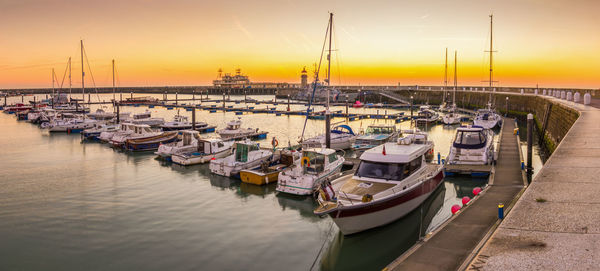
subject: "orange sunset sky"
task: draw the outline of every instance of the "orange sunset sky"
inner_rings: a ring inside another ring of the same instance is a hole
[[[182,85],[209,85],[216,76],[219,68],[231,73],[238,67],[254,81],[298,82],[301,70],[305,65],[310,70],[319,57],[329,11],[334,13],[334,37],[336,52],[332,58],[332,84],[392,85],[403,84],[443,84],[444,50],[458,51],[458,84],[483,86],[487,76],[488,55],[483,51],[489,48],[489,14],[494,13],[495,76],[499,86],[527,86],[599,88],[600,81],[600,0],[410,0],[376,1],[343,0],[335,1],[303,1],[281,0],[235,1],[174,0],[170,1],[135,0],[105,1],[35,0],[0,0],[0,88],[52,87],[51,70],[55,67],[58,79],[62,80],[68,57],[73,57],[73,85],[81,86],[79,40],[83,39],[97,86],[111,86],[110,61],[116,59],[119,86]],[[453,54],[449,59],[449,77],[452,78]],[[86,86],[92,85],[90,76],[86,76]]]

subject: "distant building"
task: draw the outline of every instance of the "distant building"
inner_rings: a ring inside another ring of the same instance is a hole
[[[218,78],[215,80],[213,80],[213,86],[217,88],[266,88],[277,89],[282,88],[297,87],[297,83],[295,86],[288,83],[264,82],[250,82],[249,77],[241,73],[241,69],[237,68],[235,76],[228,73],[223,74],[222,68],[218,70]]]

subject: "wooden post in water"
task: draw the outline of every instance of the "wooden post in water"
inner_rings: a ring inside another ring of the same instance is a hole
[[[527,179],[529,184],[533,172],[532,171],[533,167],[532,166],[532,155],[533,133],[533,116],[530,112],[527,116]]]
[[[288,99],[287,110],[289,113],[290,109],[290,95],[288,93],[287,97]]]
[[[7,104],[7,95],[8,95],[7,93],[4,97],[4,105],[6,108]]]
[[[134,92],[130,91],[130,98],[133,99],[133,93]]]
[[[222,100],[223,106],[223,111],[225,111],[225,89],[223,92],[223,102]]]
[[[116,103],[116,110],[117,108],[116,112],[117,116],[116,115],[117,120],[117,124],[121,123],[120,122],[120,104],[118,103]]]
[[[24,94],[20,95],[22,96],[22,103],[24,103]]]
[[[195,90],[193,90],[192,95],[192,101],[195,102]]]
[[[178,93],[176,90],[175,104],[176,105],[178,105]]]
[[[196,130],[196,113],[195,115],[196,111],[194,110],[196,110],[195,106],[193,107],[192,108],[192,130]]]

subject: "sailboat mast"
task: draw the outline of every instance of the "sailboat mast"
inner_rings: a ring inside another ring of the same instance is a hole
[[[55,96],[55,72],[53,67],[52,70],[52,98],[54,102]]]
[[[444,76],[444,89],[443,94],[444,98],[443,102],[447,101],[446,100],[446,94],[448,79],[448,64],[447,66],[448,58],[448,49],[446,46],[445,53],[445,59]]]
[[[69,57],[68,66],[69,64],[69,94],[71,97],[72,93],[72,64],[71,57]]]
[[[85,86],[84,75],[85,75],[84,71],[84,67],[83,46],[83,42],[84,41],[80,40],[81,62],[81,69],[82,75],[81,73],[82,79],[82,102],[85,102]]]
[[[325,116],[325,123],[326,127],[325,134],[325,148],[331,148],[331,117],[329,108],[330,98],[331,65],[331,59],[332,31],[333,17],[333,13],[330,13],[329,24],[329,42],[327,59],[328,63],[327,76],[327,100]]]
[[[115,89],[116,91],[115,86],[115,61],[113,58],[112,63],[112,77],[113,93],[113,102],[114,102],[116,98],[115,95]]]
[[[490,59],[489,76],[489,80],[490,92],[493,82],[493,15],[490,15]]]
[[[453,100],[453,105],[455,105],[455,96],[457,88],[457,51],[455,50],[454,68],[454,83]]]

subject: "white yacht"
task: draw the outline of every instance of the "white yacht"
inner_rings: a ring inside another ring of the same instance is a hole
[[[450,105],[452,106],[447,107],[446,113],[442,118],[443,123],[447,125],[459,124],[463,116],[459,114],[457,108],[455,104]]]
[[[373,228],[385,225],[403,217],[422,204],[443,181],[442,165],[428,163],[427,157],[431,152],[434,145],[432,141],[428,141],[426,133],[412,133],[399,138],[397,142],[387,143],[364,152],[360,158],[360,163],[354,175],[342,177],[321,186],[319,201],[320,206],[313,213],[320,215],[329,214],[344,235],[352,234]]]
[[[331,130],[330,139],[330,148],[335,150],[339,150],[350,149],[354,143],[357,137],[351,128],[347,125],[334,126]],[[325,133],[317,136],[303,140],[301,143],[303,149],[316,148],[326,148],[326,138]]]
[[[421,106],[419,111],[417,114],[416,123],[419,124],[431,124],[436,123],[439,119],[440,117],[438,113],[433,110],[428,106]]]
[[[494,144],[493,142],[494,134],[490,129],[485,129],[479,126],[462,126],[457,129],[447,160],[448,164],[486,165],[494,162]]]
[[[211,160],[209,167],[212,173],[223,176],[230,177],[239,177],[239,172],[244,169],[250,169],[259,167],[262,163],[271,159],[274,153],[270,150],[260,149],[259,144],[249,140],[245,140],[240,142],[236,142],[234,154],[220,159]]]
[[[112,138],[113,136],[120,135],[126,135],[131,134],[134,132],[134,128],[135,124],[129,123],[121,123],[116,131],[102,131],[98,137],[99,140],[103,142],[109,142]]]
[[[246,128],[241,128],[241,124],[242,124],[241,118],[236,119],[238,120],[233,120],[227,123],[227,125],[225,129],[218,130],[217,132],[221,138],[226,139],[234,139],[243,137],[250,136],[258,132],[258,129]]]
[[[206,139],[199,139],[197,145],[196,149],[192,150],[192,151],[174,154],[170,157],[173,163],[186,166],[190,165],[201,164],[209,162],[209,161],[225,157],[231,155],[232,149],[235,142],[233,141],[225,141],[219,138],[208,138]]]
[[[487,108],[483,109],[478,109],[476,113],[476,115],[474,119],[474,125],[482,127],[486,129],[492,129],[501,126],[502,122],[502,117],[498,114],[496,112],[492,107],[491,103],[488,103]]]
[[[398,137],[398,132],[395,125],[369,125],[364,134],[359,135],[356,139],[355,143],[352,145],[352,149],[356,151],[366,150],[380,145],[385,143],[389,141],[396,141]]]
[[[97,122],[91,128],[83,130],[81,134],[82,139],[95,140],[100,140],[100,135],[104,132],[114,132],[118,131],[120,126],[116,124],[109,124],[101,122]]]
[[[312,195],[326,179],[341,171],[342,166],[345,160],[342,155],[337,154],[335,149],[317,148],[303,150],[301,159],[292,166],[279,173],[276,191],[280,192],[299,195]]]
[[[187,130],[178,131],[181,135],[181,141],[165,144],[161,144],[158,149],[155,153],[162,159],[170,160],[172,156],[176,154],[195,151],[198,147],[198,141],[200,136],[198,131]]]
[[[175,114],[173,121],[167,122],[164,123],[160,125],[160,128],[164,131],[186,130],[191,129],[192,127],[192,123],[188,121],[188,117],[177,114],[176,116]],[[207,124],[203,122],[198,122],[195,124],[199,127],[207,126]]]
[[[148,125],[152,127],[157,127],[163,124],[165,119],[161,118],[155,118],[151,117],[151,112],[148,110],[144,111],[146,112],[134,114],[132,119],[131,122],[135,124],[141,124]]]
[[[114,118],[115,118],[116,114],[114,113],[106,112],[102,109],[97,109],[95,112],[86,114],[87,117],[91,119],[100,120],[110,120]]]

